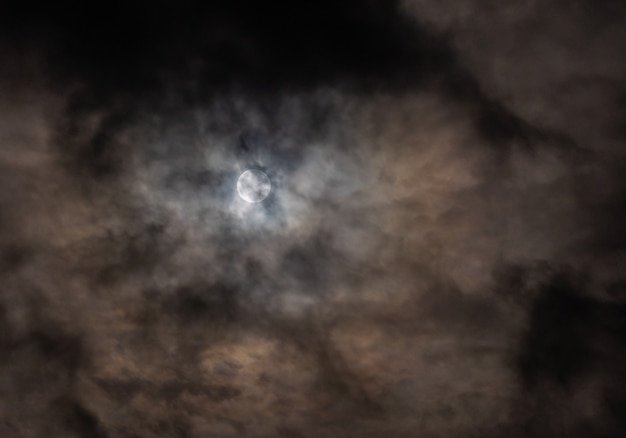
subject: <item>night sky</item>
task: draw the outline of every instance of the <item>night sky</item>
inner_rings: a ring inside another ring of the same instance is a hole
[[[616,438],[626,436],[626,2],[618,0],[414,0],[218,1],[0,2],[0,438],[505,438],[539,437]],[[237,195],[237,178],[249,168],[264,172],[271,181],[271,194],[261,202],[249,203]]]

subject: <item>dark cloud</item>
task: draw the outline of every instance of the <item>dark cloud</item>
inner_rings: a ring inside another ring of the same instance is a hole
[[[622,26],[625,11],[620,2],[515,2],[391,1],[237,2],[128,2],[123,5],[63,3],[37,6],[12,2],[0,6],[0,378],[0,436],[184,437],[279,436],[314,437],[623,436],[624,374],[624,158]],[[262,204],[247,204],[235,194],[236,177],[247,168],[262,169],[272,180],[272,193]]]
[[[119,8],[111,5],[78,5],[71,2],[33,9],[21,3],[15,7],[7,6],[3,16],[9,18],[4,31],[19,40],[44,44],[44,65],[54,86],[72,94],[66,112],[58,123],[57,142],[64,151],[64,159],[76,172],[98,177],[117,172],[125,163],[130,145],[119,142],[121,131],[147,109],[161,111],[168,121],[186,107],[204,103],[213,96],[227,92],[261,93],[292,92],[328,86],[357,91],[401,92],[428,87],[438,87],[453,101],[469,105],[478,130],[485,139],[500,146],[514,140],[528,141],[531,136],[551,136],[533,126],[486,93],[474,74],[463,65],[446,37],[421,28],[400,12],[397,2],[323,2],[307,7],[283,2],[239,2],[190,2],[175,8],[166,3],[128,3]]]

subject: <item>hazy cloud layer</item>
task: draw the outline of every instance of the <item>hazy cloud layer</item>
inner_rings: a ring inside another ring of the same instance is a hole
[[[623,21],[626,11],[620,2],[372,1],[294,3],[234,1],[176,5],[134,2],[120,8],[63,2],[37,9],[25,4],[0,6],[0,437],[107,437],[618,437],[626,431],[621,413],[626,403],[625,205]],[[236,178],[247,168],[263,169],[272,181],[273,193],[261,204],[247,204],[236,195]]]

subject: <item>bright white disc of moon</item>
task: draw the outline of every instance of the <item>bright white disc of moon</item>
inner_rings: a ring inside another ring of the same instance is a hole
[[[240,197],[245,201],[251,203],[257,203],[263,201],[269,194],[271,190],[271,183],[269,178],[263,171],[256,169],[249,169],[241,174],[237,182],[237,191]]]

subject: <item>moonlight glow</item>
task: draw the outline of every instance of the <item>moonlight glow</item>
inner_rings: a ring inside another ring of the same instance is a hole
[[[245,201],[251,203],[257,203],[263,201],[269,194],[271,190],[271,183],[269,177],[262,171],[255,169],[250,169],[241,174],[237,182],[237,191],[240,197]]]

